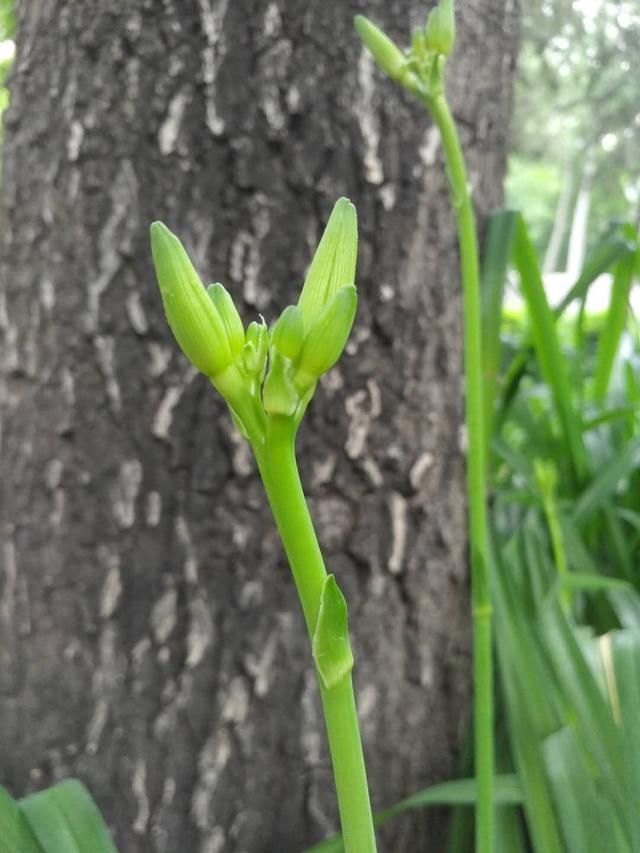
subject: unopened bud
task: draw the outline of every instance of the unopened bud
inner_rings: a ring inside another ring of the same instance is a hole
[[[399,80],[406,67],[406,60],[404,54],[384,32],[363,15],[355,15],[354,22],[357,33],[362,42],[372,55],[379,67],[393,80]]]
[[[207,289],[207,292],[225,326],[230,350],[234,359],[241,355],[244,344],[245,334],[243,325],[240,317],[232,298],[223,285],[219,283],[211,284]]]
[[[162,222],[154,222],[151,227],[152,254],[167,320],[177,342],[185,355],[196,368],[208,376],[213,377],[225,369],[231,363],[231,354],[225,328],[216,308],[209,298],[201,281],[179,239]]]
[[[440,0],[439,5],[432,10],[428,17],[425,33],[426,37],[426,48],[447,57],[451,52],[455,38],[455,22],[453,0]]]
[[[345,285],[338,290],[316,319],[306,335],[298,361],[298,371],[302,386],[309,380],[316,380],[336,363],[346,344],[354,320],[357,304],[357,293],[354,285]]]
[[[305,280],[298,304],[303,317],[305,330],[310,327],[323,308],[341,286],[355,281],[355,273],[357,254],[357,217],[355,208],[347,198],[341,198],[336,202],[312,261]]]
[[[424,54],[426,45],[425,38],[425,34],[424,29],[418,28],[413,31],[412,36],[412,46],[413,50],[416,55],[421,56]]]
[[[289,359],[294,360],[299,353],[302,346],[304,334],[304,326],[302,312],[298,306],[287,306],[274,326],[271,337],[272,346],[280,353]]]
[[[245,367],[251,375],[262,375],[266,362],[268,347],[268,332],[264,323],[260,324],[254,321],[248,326],[245,337],[245,341],[243,352]]]

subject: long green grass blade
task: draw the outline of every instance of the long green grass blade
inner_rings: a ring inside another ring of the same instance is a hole
[[[508,548],[496,553],[497,560],[493,580],[494,601],[496,610],[496,648],[499,664],[500,682],[504,696],[507,722],[514,761],[523,793],[527,827],[535,850],[547,853],[564,853],[539,745],[541,739],[557,728],[561,721],[562,704],[557,694],[549,687],[553,674],[545,658],[543,646],[536,637],[535,627],[530,618],[531,601],[524,602],[522,590],[515,587],[514,576],[526,574],[519,549],[510,542]]]
[[[623,757],[626,773],[626,787],[629,806],[629,821],[631,829],[633,851],[640,851],[640,657],[640,631],[636,630],[617,631],[605,638],[611,642],[611,660],[613,667],[613,676],[610,680],[611,703],[614,715],[619,721],[625,746]]]
[[[573,592],[578,591],[598,592],[604,590],[617,589],[629,591],[631,587],[627,581],[616,578],[601,575],[585,574],[580,574],[571,572],[558,578],[556,588],[558,592],[567,591]]]
[[[557,333],[554,314],[548,303],[535,252],[522,217],[518,217],[514,242],[514,263],[519,274],[522,292],[528,308],[531,324],[531,330],[537,358],[543,377],[551,390],[556,410],[563,432],[577,481],[582,480],[588,469],[587,459],[582,437],[581,420],[574,408],[570,381]]]
[[[4,788],[0,787],[0,853],[43,853],[43,849],[38,843],[26,819],[20,810],[19,805],[15,802]]]
[[[575,731],[567,727],[550,736],[544,744],[545,763],[554,797],[566,847],[567,853],[601,853],[606,850],[618,853],[631,853],[631,848],[625,840],[621,827],[607,800],[605,792],[597,787]]]
[[[632,594],[627,591],[616,590],[612,590],[607,593],[607,597],[616,615],[621,626],[633,630],[640,629],[640,596],[636,591]]]
[[[637,407],[640,403],[640,376],[636,375],[634,367],[631,363],[627,362],[625,365],[625,380],[626,394],[630,404]],[[640,278],[640,271],[637,276]],[[638,252],[638,256],[640,257],[640,252]],[[640,266],[640,262],[639,260],[638,266]]]
[[[622,259],[635,251],[634,243],[618,235],[610,233],[604,237],[587,257],[582,270],[577,280],[567,293],[555,310],[556,316],[560,316],[572,302],[578,299],[584,300],[591,284],[601,275],[609,271]]]
[[[564,853],[554,812],[553,803],[547,783],[545,772],[537,741],[535,723],[531,716],[533,693],[518,689],[515,678],[508,682],[509,674],[506,670],[505,689],[509,711],[508,720],[514,756],[524,796],[526,821],[535,850],[547,853]]]
[[[584,490],[573,508],[572,517],[575,523],[582,522],[608,502],[618,487],[621,481],[628,477],[633,470],[640,466],[640,438],[635,439],[623,445],[614,457],[610,458],[606,466],[601,468],[598,473]]]
[[[492,415],[495,402],[500,364],[502,311],[504,290],[511,258],[513,238],[518,215],[513,211],[503,210],[490,215],[484,247],[481,276],[482,312],[482,335],[485,415],[485,435],[488,443],[491,432]]]
[[[583,431],[587,432],[605,424],[609,424],[616,421],[621,421],[636,417],[640,412],[640,403],[635,402],[626,405],[603,411],[598,412],[598,414],[584,421],[583,422]]]
[[[77,780],[69,779],[43,791],[31,795],[20,801],[20,809],[26,818],[44,853],[118,853],[97,807],[84,785]]]
[[[628,224],[616,224],[610,228],[593,250],[589,253],[579,277],[559,304],[552,311],[553,319],[557,322],[571,303],[578,299],[585,301],[590,286],[604,273],[611,271],[620,260],[635,252],[640,257],[636,250],[636,240],[632,235],[633,227],[629,228]],[[509,366],[503,379],[498,418],[499,425],[503,422],[507,414],[510,404],[517,395],[521,381],[527,374],[534,351],[531,337],[527,334]],[[506,227],[509,216],[513,217],[516,224],[522,219],[518,214],[508,211],[502,211],[505,235],[509,237]],[[533,269],[540,273],[535,255]],[[510,235],[512,240],[511,249],[516,241],[515,233]]]
[[[520,810],[515,808],[504,808],[497,811],[496,816],[496,853],[528,853],[529,847],[526,840],[524,829],[520,814]]]
[[[602,515],[607,543],[610,549],[612,556],[611,562],[613,567],[612,574],[616,574],[631,580],[638,577],[637,568],[633,560],[629,547],[629,538],[620,519],[615,512],[613,502],[605,502],[602,508]]]
[[[611,714],[606,700],[583,653],[580,644],[565,615],[557,605],[549,605],[543,613],[544,629],[548,652],[556,675],[557,686],[564,693],[570,712],[570,719],[574,720],[581,737],[581,742],[591,764],[597,764],[599,774],[619,818],[625,815],[625,795],[623,775],[622,746],[619,731]]]
[[[633,276],[636,260],[636,253],[629,253],[616,263],[612,285],[610,302],[601,334],[597,353],[593,392],[596,399],[602,402],[606,396],[620,342],[627,320],[629,309],[629,298],[633,280]]]

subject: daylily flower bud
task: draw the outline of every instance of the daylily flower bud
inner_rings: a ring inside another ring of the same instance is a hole
[[[269,370],[262,389],[262,398],[265,411],[269,414],[273,414],[290,416],[294,414],[300,400],[300,396],[288,374],[287,366],[283,357],[280,353],[274,352],[271,357]]]
[[[403,53],[385,33],[364,16],[356,15],[354,19],[355,28],[362,42],[372,55],[379,67],[393,80],[399,80],[406,67],[406,60]]]
[[[296,358],[302,346],[304,334],[304,328],[302,312],[298,306],[287,306],[276,323],[271,336],[271,341],[274,348],[283,355],[292,360]]]
[[[440,0],[439,5],[432,10],[428,17],[425,33],[427,49],[444,56],[448,56],[451,52],[455,38],[455,21],[453,5],[453,0]]]
[[[177,342],[185,355],[195,367],[209,377],[213,377],[225,369],[231,362],[231,354],[225,326],[215,306],[209,298],[201,281],[179,239],[162,222],[154,222],[151,226],[151,241],[153,258],[166,316]]]
[[[248,372],[252,375],[262,375],[266,362],[268,346],[268,332],[266,326],[253,321],[246,330],[244,349],[243,348],[245,366]]]
[[[221,283],[210,284],[207,289],[207,293],[217,310],[226,328],[231,353],[234,358],[240,357],[244,345],[245,335],[244,328],[240,316],[230,295]]]
[[[354,285],[345,285],[337,291],[318,316],[305,337],[298,361],[298,372],[296,376],[302,387],[316,380],[336,363],[346,344],[354,320],[357,304],[357,293]]]
[[[256,348],[252,343],[246,343],[243,347],[243,359],[245,368],[249,374],[255,374],[258,370],[258,364]]]
[[[412,34],[412,46],[414,53],[421,57],[424,54],[426,46],[425,41],[425,31],[421,28],[416,28]]]
[[[305,329],[309,329],[322,309],[339,288],[345,284],[354,282],[357,253],[357,217],[355,208],[347,198],[341,198],[336,202],[308,271],[298,303],[303,319]]]

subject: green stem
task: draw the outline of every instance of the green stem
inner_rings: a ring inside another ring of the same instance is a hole
[[[474,634],[474,717],[476,778],[478,788],[476,814],[476,850],[480,853],[494,853],[494,808],[493,799],[494,755],[493,730],[492,616],[489,582],[489,564],[486,507],[486,484],[481,337],[481,311],[478,254],[474,214],[463,155],[454,121],[444,94],[439,93],[423,100],[439,129],[444,151],[452,201],[457,220],[461,263],[464,323],[464,362],[466,393],[466,420],[468,447],[467,470]]]
[[[292,419],[280,416],[270,416],[265,445],[254,449],[267,495],[290,565],[301,603],[309,635],[312,640],[318,616],[322,589],[327,574],[300,480],[295,455],[295,428]],[[349,853],[375,853],[376,845],[366,775],[351,674],[330,689],[326,689],[320,677],[319,683],[334,772],[345,850]]]
[[[351,674],[328,691],[319,679],[324,714],[328,735],[337,793],[345,853],[376,853],[376,843],[356,706]]]

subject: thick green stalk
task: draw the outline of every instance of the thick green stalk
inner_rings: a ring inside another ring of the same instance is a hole
[[[481,309],[478,254],[474,214],[463,155],[454,121],[444,93],[423,99],[440,131],[446,163],[452,201],[457,220],[461,265],[464,323],[464,361],[466,396],[466,421],[468,446],[467,469],[474,635],[474,705],[475,769],[478,787],[476,813],[476,850],[480,853],[494,853],[494,805],[493,800],[494,768],[493,714],[492,629],[492,611],[489,583],[489,563],[486,506],[486,481],[481,326]]]
[[[312,640],[317,620],[322,589],[327,574],[300,480],[295,455],[295,427],[290,417],[270,416],[265,446],[254,447],[264,485],[292,572],[301,603],[309,635]],[[370,802],[351,674],[328,689],[318,677],[333,766],[344,843],[347,853],[375,853],[376,847]]]

